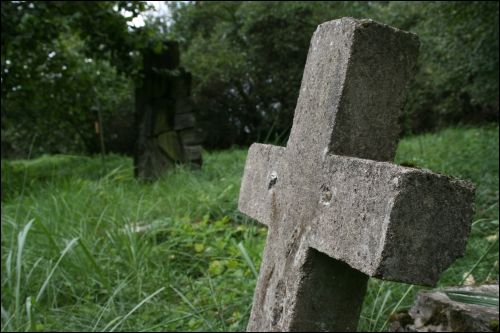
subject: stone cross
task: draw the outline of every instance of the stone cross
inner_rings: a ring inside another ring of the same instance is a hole
[[[442,271],[463,254],[473,212],[474,185],[421,169],[403,167],[390,163],[394,158],[399,130],[398,120],[403,104],[406,87],[413,74],[419,44],[416,35],[368,20],[344,18],[319,25],[312,38],[290,136],[286,148],[255,143],[249,148],[239,199],[239,210],[268,226],[268,234],[248,327],[248,331],[355,331],[369,276],[415,284],[434,285]]]

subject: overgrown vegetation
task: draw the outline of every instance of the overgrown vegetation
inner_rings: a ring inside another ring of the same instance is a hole
[[[345,16],[372,19],[417,33],[422,41],[417,76],[410,90],[405,116],[406,134],[432,130],[450,124],[498,121],[498,69],[499,12],[498,1],[392,2],[382,1],[272,2],[170,2],[171,16],[167,27],[165,17],[147,20],[144,27],[136,28],[130,22],[147,9],[147,4],[140,1],[63,2],[41,1],[6,1],[2,3],[1,92],[2,156],[13,156],[26,153],[34,139],[33,154],[52,153],[93,153],[98,151],[94,125],[99,109],[105,116],[133,111],[132,93],[134,85],[140,84],[140,50],[145,47],[157,48],[165,38],[178,40],[182,45],[181,61],[193,74],[193,90],[199,122],[206,134],[205,148],[227,148],[234,144],[245,145],[255,141],[280,141],[287,137],[290,128],[310,39],[319,23]]]
[[[154,24],[139,28],[133,27],[128,23],[147,9],[146,3],[141,1],[105,1],[99,2],[69,1],[6,1],[1,3],[2,32],[1,43],[1,98],[2,156],[18,156],[28,151],[33,140],[37,140],[31,153],[38,155],[45,153],[92,152],[96,150],[94,123],[98,118],[97,110],[105,117],[123,110],[123,104],[133,104],[133,81],[140,83],[139,71],[141,62],[140,50],[147,46],[159,44],[158,30]]]
[[[211,331],[244,330],[248,320],[266,229],[236,212],[239,186],[246,154],[245,149],[204,154],[205,162],[203,170],[193,171],[179,168],[156,183],[142,184],[133,179],[131,159],[117,156],[106,156],[104,169],[99,158],[63,155],[46,156],[32,160],[2,162],[1,251],[2,261],[1,330],[68,331],[124,330],[137,331],[205,330]],[[405,139],[398,146],[397,160],[473,181],[477,186],[476,213],[465,257],[457,261],[441,278],[439,286],[453,285],[471,281],[498,283],[498,151],[498,125],[481,128],[457,128]],[[410,305],[417,287],[371,279],[360,322],[360,330],[386,330],[388,315],[401,308]]]
[[[173,14],[172,37],[180,41],[184,47],[183,61],[194,76],[194,91],[202,124],[209,135],[208,146],[227,147],[234,143],[245,144],[261,140],[286,137],[291,126],[310,39],[318,24],[341,17],[369,18],[418,34],[421,44],[417,75],[409,91],[404,120],[406,134],[432,130],[450,124],[492,121],[498,119],[498,57],[499,43],[498,2],[468,1],[419,2],[347,1],[317,2],[198,2],[194,4],[172,3]]]

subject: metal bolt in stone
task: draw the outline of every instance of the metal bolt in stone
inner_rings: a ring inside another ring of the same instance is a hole
[[[403,167],[393,164],[400,129],[399,122],[406,87],[413,75],[419,46],[417,36],[373,21],[344,18],[320,24],[311,41],[290,136],[286,148],[254,143],[249,150],[240,192],[239,210],[269,227],[268,234],[247,331],[355,331],[369,276],[415,284],[434,285],[441,273],[458,257],[463,255],[473,213],[474,186],[470,183],[420,169]]]

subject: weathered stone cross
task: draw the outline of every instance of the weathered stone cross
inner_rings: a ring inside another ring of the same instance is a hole
[[[258,284],[255,291],[248,331],[354,331],[356,327],[369,276],[410,283],[430,285],[435,284],[441,272],[463,253],[473,212],[474,188],[472,184],[420,169],[402,167],[388,162],[394,159],[399,131],[398,119],[403,103],[406,86],[412,75],[418,51],[418,40],[415,35],[367,20],[345,18],[320,24],[312,38],[290,137],[286,148],[255,143],[249,150],[240,192],[239,209],[269,227]]]

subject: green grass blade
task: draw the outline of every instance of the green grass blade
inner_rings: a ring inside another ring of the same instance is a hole
[[[389,289],[388,289],[385,294],[376,317],[375,319],[374,326],[372,327],[376,328],[379,321],[385,308],[385,305],[391,294],[391,290]]]
[[[492,295],[478,292],[462,291],[443,291],[451,300],[458,302],[469,304],[484,306],[488,307],[499,308],[499,299],[498,295]]]
[[[196,314],[198,313],[198,310],[196,308],[183,293],[174,287],[172,286],[169,287],[185,302],[192,311]]]
[[[83,252],[94,268],[101,280],[100,282],[101,282],[108,291],[109,292],[111,292],[111,288],[107,279],[102,270],[95,260],[94,257],[85,244],[81,239],[78,239],[78,242]]]
[[[110,332],[112,332],[118,327],[129,317],[144,304],[161,292],[166,288],[164,287],[162,287],[144,299],[138,304],[130,311],[116,324],[111,328]]]
[[[20,292],[21,284],[22,262],[22,256],[25,243],[27,235],[32,225],[33,225],[34,219],[29,221],[18,235],[17,240],[17,244],[16,267],[16,280],[14,296],[15,298],[15,315],[16,327],[19,327],[19,321],[21,318],[21,311],[20,306],[21,296]]]
[[[388,323],[389,319],[399,308],[399,307],[401,304],[405,299],[409,293],[413,290],[414,286],[415,285],[410,285],[405,292],[400,298],[396,305],[395,305],[393,309],[390,313],[387,320],[386,320],[382,326],[380,331],[383,331]]]
[[[7,255],[6,260],[5,266],[6,272],[7,281],[9,284],[9,285],[11,284],[12,272],[12,250],[10,250]]]
[[[28,296],[25,303],[26,307],[27,321],[27,326],[26,331],[31,331],[33,330],[32,319],[32,299],[30,295],[29,298]]]
[[[46,236],[51,246],[51,248],[56,250],[56,253],[60,253],[60,249],[53,237],[53,232],[49,231],[42,221],[38,221],[37,225],[41,228],[42,231]]]
[[[2,303],[1,308],[1,314],[2,322],[4,323],[2,327],[2,332],[9,331],[13,331],[12,327],[10,323],[10,322],[12,318],[8,312],[4,307]],[[7,328],[7,330],[4,329]]]
[[[379,301],[379,299],[380,293],[383,288],[385,284],[385,281],[382,281],[379,286],[375,299],[373,302],[370,317],[370,319],[373,319],[374,317],[376,307]],[[369,331],[372,331],[374,327],[373,326],[374,323],[373,320],[371,322],[370,320]]]
[[[70,241],[62,252],[59,258],[54,266],[46,278],[39,291],[35,299],[35,302],[38,303],[42,296],[49,283],[52,276],[67,252],[69,252],[73,246],[77,243],[78,239],[79,238],[75,238]]]
[[[227,329],[224,318],[223,313],[223,308],[217,299],[215,290],[212,279],[208,275],[209,286],[211,295],[215,306],[216,306],[221,326],[223,330],[223,331],[227,331]]]
[[[107,332],[108,328],[114,324],[116,322],[122,318],[121,316],[118,316],[116,317],[109,322],[101,331],[102,332]]]
[[[251,270],[255,277],[256,278],[258,278],[258,273],[249,255],[242,242],[239,242],[237,246],[243,257],[245,261]]]
[[[462,285],[466,280],[478,266],[483,260],[494,246],[498,243],[498,239],[490,245],[487,249],[475,263],[471,269],[466,273],[460,282],[459,285]]]
[[[206,320],[207,319],[199,314],[203,312],[203,311],[198,310],[189,300],[183,293],[174,287],[172,286],[169,287],[173,290],[188,306],[193,312],[194,313],[192,314],[197,316],[205,322],[205,324],[213,330],[213,328],[211,324]]]
[[[113,292],[112,294],[107,301],[105,306],[102,310],[97,319],[93,327],[92,331],[95,332],[106,311],[107,311],[115,297],[116,297],[121,290],[127,286],[128,282],[127,280],[126,280],[121,283],[118,286]],[[112,325],[112,323],[110,324],[108,323],[105,328],[100,331],[105,331],[108,327]]]

